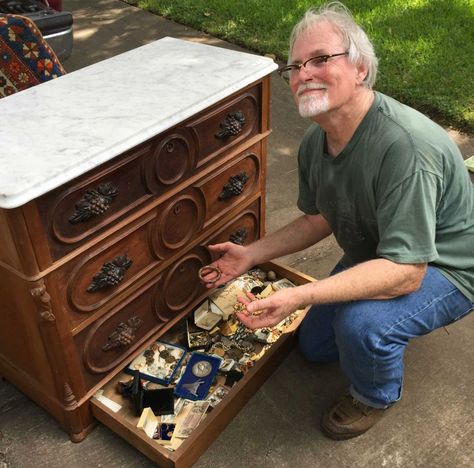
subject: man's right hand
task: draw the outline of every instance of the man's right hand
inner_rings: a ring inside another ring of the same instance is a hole
[[[216,256],[220,257],[209,266],[218,268],[221,274],[220,278],[214,282],[206,282],[206,278],[212,279],[215,273],[211,271],[203,274],[202,280],[206,283],[206,287],[209,288],[217,287],[230,281],[249,270],[253,266],[248,247],[242,246],[229,242],[218,244],[208,246],[209,251]]]

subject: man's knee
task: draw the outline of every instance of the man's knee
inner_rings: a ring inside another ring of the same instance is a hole
[[[384,327],[382,321],[377,320],[377,314],[372,313],[366,301],[355,301],[341,306],[337,311],[333,322],[333,326],[335,334],[335,340],[340,351],[350,353],[364,351],[372,351],[377,347],[377,343],[381,340],[384,334]]]

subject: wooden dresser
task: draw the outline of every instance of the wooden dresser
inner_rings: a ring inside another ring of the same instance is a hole
[[[205,245],[229,240],[244,244],[264,234],[266,140],[269,134],[270,74],[276,67],[271,59],[170,38],[166,38],[1,100],[2,120],[0,131],[0,160],[2,164],[0,192],[0,373],[55,417],[75,442],[83,439],[95,424],[89,399],[127,365],[132,357],[188,314],[207,294],[196,273],[212,260]],[[224,410],[214,431],[207,431],[205,446],[240,407],[234,401],[232,410]],[[258,385],[258,379],[236,390],[241,407]],[[178,465],[171,454],[154,458],[160,464]],[[189,460],[199,455],[193,448]]]

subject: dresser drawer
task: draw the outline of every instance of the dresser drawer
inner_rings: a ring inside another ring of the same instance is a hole
[[[286,331],[271,347],[230,391],[218,406],[210,411],[199,425],[177,450],[173,453],[146,436],[144,432],[137,428],[138,417],[134,415],[129,402],[116,393],[115,387],[118,380],[128,380],[131,376],[124,374],[120,374],[110,381],[103,389],[103,395],[122,406],[117,413],[93,397],[90,402],[94,416],[101,422],[126,440],[160,466],[167,467],[188,467],[193,464],[258,389],[288,353],[294,341],[295,332],[304,315],[302,312]],[[270,263],[263,266],[264,269],[272,269],[281,277],[285,277],[297,284],[303,284],[313,279],[288,267]]]
[[[248,140],[253,136],[268,130],[262,127],[262,93],[261,84],[259,84],[228,100],[224,104],[214,106],[209,112],[191,121],[186,126],[192,133],[196,142],[197,167],[201,167],[232,147],[236,146],[244,140]]]
[[[234,216],[228,221],[214,231],[210,237],[206,238],[202,245],[217,244],[217,243],[232,242],[239,245],[245,245],[251,243],[260,237],[260,220],[261,212],[260,208],[261,200],[258,199],[246,208],[243,208],[238,215]]]
[[[35,201],[36,209],[31,204],[26,215],[32,232],[46,231],[49,249],[39,252],[40,268],[46,268],[51,262],[59,259],[99,233],[115,225],[146,202],[158,203],[167,196],[171,196],[187,183],[203,176],[213,163],[227,156],[232,149],[246,142],[247,146],[250,138],[254,136],[259,140],[265,136],[258,134],[262,131],[261,106],[261,83],[208,110],[200,116],[184,123],[160,135],[76,179],[64,187],[52,191]]]
[[[142,159],[150,155],[151,149],[150,144],[144,144],[119,157],[112,163],[102,165],[97,169],[74,180],[65,187],[61,187],[35,200],[36,209],[26,213],[26,217],[34,232],[45,232],[45,242],[39,242],[38,246],[43,247],[44,251],[39,251],[40,268],[45,268],[53,261],[72,251],[86,241],[120,220],[152,197],[151,193],[142,181]],[[42,227],[34,230],[38,226]]]

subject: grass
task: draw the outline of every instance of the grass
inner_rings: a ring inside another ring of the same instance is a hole
[[[345,2],[374,44],[380,63],[376,89],[418,109],[428,114],[441,123],[468,132],[474,132],[474,0],[346,0]],[[323,1],[301,0],[126,0],[131,4],[263,54],[274,54],[279,61],[287,61],[288,39],[293,26],[310,6],[319,6]]]

